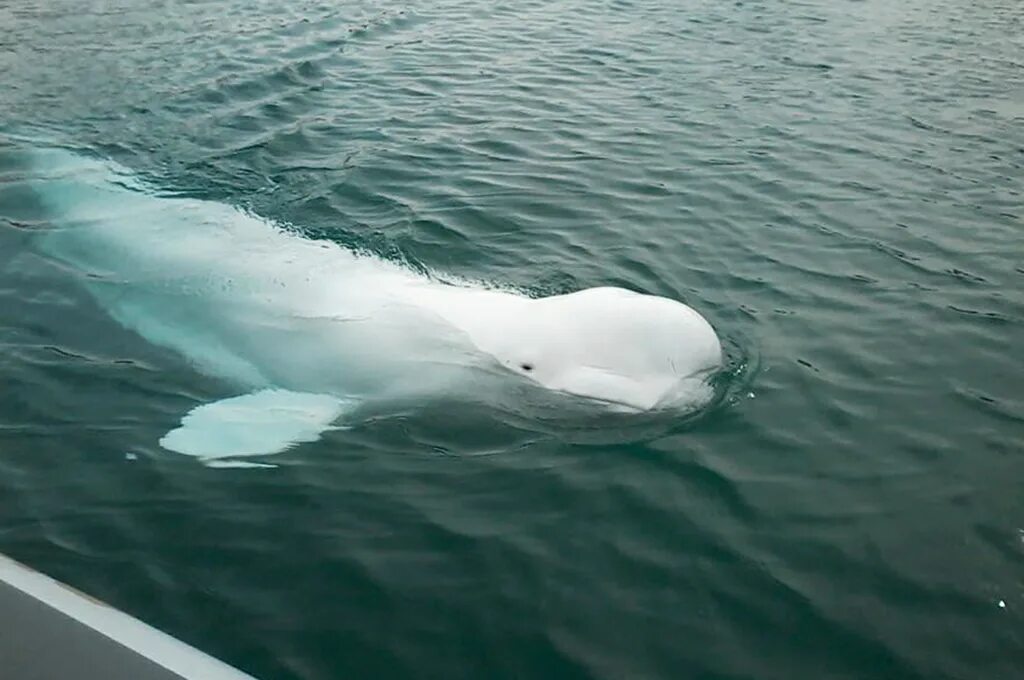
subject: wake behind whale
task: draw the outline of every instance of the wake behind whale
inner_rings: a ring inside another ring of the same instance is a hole
[[[593,413],[690,412],[707,403],[713,392],[707,380],[722,364],[722,350],[714,330],[696,311],[676,301],[615,288],[596,288],[541,299],[476,285],[449,284],[371,255],[360,254],[328,241],[314,240],[230,206],[200,199],[159,196],[119,165],[57,149],[34,150],[26,179],[44,205],[49,226],[40,237],[41,249],[79,274],[90,293],[118,323],[157,345],[177,351],[199,371],[226,382],[225,399],[193,408],[161,441],[162,447],[218,464],[244,456],[274,453],[314,439],[338,422],[354,419],[364,410],[449,396],[511,408],[541,393],[547,411],[564,407]]]

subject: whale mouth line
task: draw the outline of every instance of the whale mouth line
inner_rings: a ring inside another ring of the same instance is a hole
[[[601,397],[568,390],[558,390],[565,394],[608,407],[612,407],[615,412],[636,415],[653,412],[658,410],[656,406],[649,408],[641,407],[628,401],[605,397]]]
[[[616,412],[635,415],[667,413],[679,410],[690,411],[696,401],[704,401],[700,399],[694,399],[692,394],[696,386],[706,387],[712,391],[711,380],[717,373],[717,368],[709,367],[676,379],[654,399],[641,404],[629,399],[595,395],[569,389],[558,389],[562,392],[592,402],[612,407]]]
[[[624,412],[640,414],[657,410],[662,397],[671,390],[666,390],[658,399],[642,404],[633,399],[627,397],[611,396],[607,394],[600,394],[583,389],[579,389],[568,386],[556,386],[549,388],[567,395],[583,399],[594,404],[609,407],[618,412]],[[638,384],[638,382],[610,372],[605,372],[620,382]]]

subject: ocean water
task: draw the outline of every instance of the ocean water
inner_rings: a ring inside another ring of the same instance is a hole
[[[1014,0],[805,2],[415,0],[386,7],[371,2],[87,2],[14,0],[0,8],[0,549],[263,679],[367,677],[482,678],[1012,678],[1024,667],[1024,196],[1024,7]],[[33,138],[115,160],[167,194],[227,203],[304,233],[427,271],[548,293],[612,284],[683,300],[713,322],[730,356],[718,403],[658,435],[582,443],[548,431],[416,405],[275,456],[273,469],[212,469],[156,445],[190,407],[223,396],[224,385],[112,321],[68,272],[41,256],[35,244],[47,218],[19,186],[17,160]]]

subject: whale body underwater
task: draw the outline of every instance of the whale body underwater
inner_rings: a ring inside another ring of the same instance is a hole
[[[45,210],[46,224],[38,236],[42,252],[76,274],[98,303],[123,327],[186,358],[197,371],[225,382],[225,399],[195,406],[159,443],[164,449],[196,456],[210,465],[242,464],[238,458],[276,453],[313,440],[368,408],[451,395],[476,403],[499,399],[529,400],[530,393],[554,396],[547,409],[563,404],[592,413],[692,412],[707,404],[715,393],[708,380],[722,367],[722,349],[714,329],[699,313],[679,301],[606,286],[540,298],[483,285],[448,281],[324,240],[315,240],[229,205],[182,196],[161,196],[117,163],[60,149],[37,149],[32,153],[26,177]]]

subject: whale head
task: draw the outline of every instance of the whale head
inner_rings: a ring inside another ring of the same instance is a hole
[[[517,306],[486,315],[486,322],[476,327],[472,335],[477,345],[510,370],[548,389],[596,401],[619,411],[641,411],[690,405],[706,401],[712,392],[706,381],[723,363],[720,341],[709,323],[691,307],[667,298],[637,293],[620,288],[604,287],[537,299],[520,298]]]

